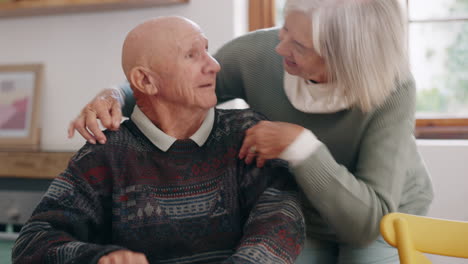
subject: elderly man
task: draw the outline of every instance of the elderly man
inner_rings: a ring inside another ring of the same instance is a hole
[[[215,82],[220,66],[207,52],[207,41],[199,27],[189,20],[178,17],[164,17],[148,21],[138,26],[128,34],[123,47],[122,66],[134,92],[137,104],[130,120],[124,122],[119,131],[105,131],[108,140],[105,145],[85,145],[72,159],[67,169],[55,179],[30,219],[22,230],[13,250],[14,263],[258,263],[293,263],[300,250],[305,236],[304,221],[296,196],[294,182],[283,162],[277,160],[260,169],[242,162],[237,156],[246,130],[264,118],[251,110],[216,110]]]

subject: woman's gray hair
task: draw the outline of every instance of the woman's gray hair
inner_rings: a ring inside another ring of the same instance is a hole
[[[411,77],[408,60],[407,47],[407,29],[405,16],[397,0],[287,0],[285,7],[285,15],[292,11],[299,11],[307,14],[311,17],[312,27],[312,35],[314,48],[319,55],[323,57],[327,66],[329,82],[333,82],[337,89],[341,89],[347,100],[357,106],[363,111],[367,112],[382,104],[385,100],[397,86],[397,82]]]

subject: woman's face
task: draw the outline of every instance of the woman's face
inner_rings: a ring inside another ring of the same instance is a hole
[[[283,64],[285,69],[289,74],[299,76],[305,79],[311,80],[322,83],[328,81],[325,62],[313,48],[312,33],[312,24],[309,16],[299,11],[292,11],[287,14],[284,25],[279,34],[280,43],[276,46],[276,52],[283,57]]]

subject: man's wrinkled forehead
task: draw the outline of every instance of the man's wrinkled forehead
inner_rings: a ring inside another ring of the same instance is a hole
[[[194,48],[198,46],[206,46],[208,42],[208,40],[202,31],[198,29],[199,30],[194,30],[190,32],[184,33],[186,34],[181,34],[175,39],[174,40],[175,44],[174,47],[179,51],[186,51],[190,49]]]

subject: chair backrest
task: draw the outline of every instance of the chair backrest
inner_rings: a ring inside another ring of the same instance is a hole
[[[456,221],[419,216],[401,213],[391,213],[384,216],[380,223],[380,231],[384,239],[391,245],[398,249],[401,264],[420,264],[432,263],[421,253],[427,253],[439,255],[463,258],[468,258],[468,222]]]

